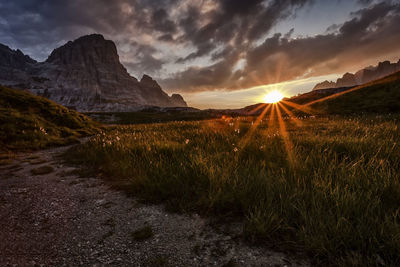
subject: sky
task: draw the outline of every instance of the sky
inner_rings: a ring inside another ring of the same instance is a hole
[[[99,33],[116,43],[121,62],[132,75],[139,78],[145,73],[155,78],[167,93],[180,93],[191,106],[202,108],[236,108],[260,102],[269,90],[280,90],[287,97],[311,90],[315,84],[324,80],[334,80],[346,72],[353,72],[384,60],[397,61],[400,57],[400,0],[385,1],[371,0],[171,0],[0,0],[0,42],[14,49],[19,49],[38,61],[44,61],[53,49],[86,34]]]

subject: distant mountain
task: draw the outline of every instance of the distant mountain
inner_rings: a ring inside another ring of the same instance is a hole
[[[370,82],[381,78],[396,72],[400,70],[400,60],[396,63],[391,63],[388,61],[380,62],[377,66],[373,67],[368,67],[358,71],[354,74],[350,73],[346,73],[340,78],[336,82],[330,81],[325,81],[316,85],[312,90],[316,90],[332,88],[351,87]]]
[[[345,91],[312,101],[304,105],[311,108],[315,111],[322,114],[342,114],[365,113],[400,113],[400,71],[399,71],[385,77],[350,89]]]
[[[157,83],[149,75],[144,75],[140,81],[130,75],[120,62],[115,44],[109,40],[105,40],[101,34],[92,34],[71,41],[53,51],[45,62],[38,63],[18,50],[11,50],[8,46],[0,45],[0,84],[6,85],[16,88],[27,89],[37,95],[44,96],[62,105],[82,111],[134,111],[149,106],[172,107],[186,107],[187,105],[182,96],[175,94],[168,96]]]

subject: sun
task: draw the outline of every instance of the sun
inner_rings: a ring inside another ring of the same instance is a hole
[[[265,95],[264,100],[265,103],[276,103],[282,100],[284,96],[283,95],[281,92],[274,90],[276,91],[272,91]]]

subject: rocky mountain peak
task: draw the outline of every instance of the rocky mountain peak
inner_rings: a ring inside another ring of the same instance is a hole
[[[317,90],[322,89],[335,87],[336,85],[336,83],[331,81],[326,80],[316,85],[313,89],[313,90]]]
[[[74,41],[70,41],[64,45],[56,49],[51,53],[46,62],[61,65],[73,65],[88,66],[92,65],[106,64],[113,67],[117,67],[119,69],[123,67],[119,61],[119,58],[116,47],[113,41],[107,40],[100,34],[93,34],[85,36],[79,38]]]
[[[148,106],[171,107],[187,107],[186,103],[181,96],[176,95],[172,97],[165,93],[155,80],[148,75],[144,75],[139,83],[136,78],[131,76],[120,62],[116,46],[112,40],[106,40],[101,34],[91,34],[69,42],[53,51],[45,62],[37,63],[20,52],[12,50],[0,44],[0,83],[20,88],[28,89],[35,94],[45,96],[63,105],[82,111],[134,111]]]
[[[0,66],[13,68],[14,69],[22,69],[26,68],[27,64],[33,64],[37,62],[31,58],[27,55],[24,55],[19,49],[15,50],[13,50],[7,46],[2,44],[0,44]]]
[[[352,86],[356,84],[355,75],[350,73],[345,73],[342,78],[339,78],[336,83],[336,87],[347,87]]]
[[[174,102],[179,103],[181,103],[181,106],[187,106],[186,102],[185,102],[183,97],[179,94],[172,94],[171,97],[174,101]]]
[[[141,79],[140,81],[140,85],[141,84],[145,86],[152,86],[159,87],[158,83],[151,77],[148,75],[144,74]]]

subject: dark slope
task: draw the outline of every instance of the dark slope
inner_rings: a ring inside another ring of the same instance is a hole
[[[285,99],[287,100],[294,103],[303,105],[319,99],[327,97],[331,95],[343,92],[355,87],[340,87],[342,88],[337,88],[321,89],[315,90],[292,97],[289,99]]]
[[[59,105],[54,102],[42,97],[36,96],[30,93],[23,91],[0,86],[0,150],[4,151],[11,150],[26,150],[39,149],[55,145],[62,145],[76,142],[77,138],[95,133],[98,129],[98,124],[93,121],[84,115]]]
[[[306,104],[306,106],[311,108],[319,113],[332,114],[372,113],[400,113],[400,72],[395,73],[381,79],[358,86],[346,91],[329,96]]]

